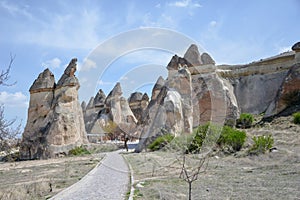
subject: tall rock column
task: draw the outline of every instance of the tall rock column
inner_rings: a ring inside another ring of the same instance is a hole
[[[47,69],[42,73],[38,77],[30,88],[30,102],[28,112],[28,118],[25,130],[24,131],[20,151],[22,159],[44,159],[58,156],[60,154],[67,154],[69,150],[88,142],[84,125],[82,109],[78,100],[78,95],[79,83],[74,74],[76,70],[76,63],[77,59],[72,59],[72,60],[64,72],[64,73],[56,85],[55,83],[53,74]]]
[[[52,108],[52,104],[54,96],[55,80],[54,76],[50,70],[46,69],[41,73],[39,75],[32,85],[29,90],[30,94],[30,100],[29,104],[27,122],[23,135],[20,152],[22,159],[31,159],[36,158],[47,157],[46,153],[47,145],[47,131],[53,118]]]
[[[53,103],[54,107],[53,112],[53,121],[50,126],[48,135],[47,136],[47,140],[49,144],[49,150],[52,154],[56,154],[60,152],[68,151],[76,146],[80,146],[82,144],[88,143],[83,117],[82,109],[78,100],[78,90],[80,86],[78,79],[75,76],[77,59],[72,59],[70,63],[66,69],[65,69],[64,73],[58,82],[54,94],[54,98]]]

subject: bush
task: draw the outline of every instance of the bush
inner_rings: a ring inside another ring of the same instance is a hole
[[[232,148],[233,151],[239,151],[242,147],[244,143],[246,138],[246,134],[244,131],[240,131],[235,129],[228,126],[224,126],[221,134],[217,142],[217,144],[224,147],[226,146]]]
[[[243,113],[239,116],[241,117],[237,120],[237,127],[245,128],[249,128],[251,127],[254,120],[254,118],[252,114],[248,113]]]
[[[161,136],[160,136],[156,138],[153,142],[148,145],[148,148],[153,151],[156,151],[161,149],[168,144],[174,139],[174,135],[170,134],[166,134]]]
[[[189,138],[188,139],[186,153],[198,153],[200,150],[202,146],[204,140],[206,136],[208,129],[209,131],[210,124],[205,124],[207,125],[200,126],[196,129],[194,131],[191,137]]]
[[[274,140],[271,134],[267,136],[259,136],[257,137],[255,136],[252,138],[254,143],[250,149],[249,152],[250,155],[257,155],[263,153],[264,153],[273,147],[274,141]]]
[[[220,133],[221,129],[219,126],[213,125],[209,123],[207,123],[207,124],[199,126],[197,129],[195,129],[192,135],[188,140],[187,142],[187,146],[186,153],[199,153],[205,141],[206,146],[207,145],[213,146],[215,145]]]
[[[75,148],[69,151],[68,155],[75,155],[73,156],[83,155],[90,154],[90,152],[83,146],[78,146],[80,147],[75,147]]]
[[[294,113],[293,116],[293,122],[296,124],[300,124],[300,112],[296,112],[298,113]]]

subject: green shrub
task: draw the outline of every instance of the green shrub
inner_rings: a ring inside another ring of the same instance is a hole
[[[239,151],[242,147],[244,143],[246,138],[246,134],[244,131],[240,131],[235,129],[228,126],[224,126],[221,134],[217,142],[217,144],[224,147],[225,146],[232,148],[233,151]]]
[[[186,153],[199,153],[204,143],[205,143],[205,145],[213,146],[215,145],[220,133],[221,129],[219,126],[213,125],[209,123],[207,123],[207,124],[199,126],[197,129],[195,129],[191,137],[189,139],[188,137]]]
[[[199,152],[202,146],[204,140],[206,136],[207,132],[209,129],[209,124],[205,124],[207,125],[200,126],[196,129],[194,131],[191,137],[189,139],[188,137],[186,153],[195,153]]]
[[[68,155],[75,155],[73,156],[83,155],[90,154],[90,152],[83,146],[79,146],[77,147],[76,147],[73,149],[69,151]]]
[[[259,136],[257,137],[255,136],[252,138],[254,143],[250,149],[249,152],[250,155],[257,155],[263,153],[264,153],[273,147],[274,141],[272,135],[265,136],[265,135],[263,136]]]
[[[254,120],[254,118],[252,114],[248,113],[243,113],[239,116],[241,117],[237,120],[237,126],[243,128],[249,128],[251,127]]]
[[[148,148],[153,151],[157,151],[157,150],[161,149],[168,144],[174,139],[174,135],[170,134],[167,134],[160,136],[156,138],[153,142],[148,145]]]
[[[293,116],[293,122],[296,124],[300,124],[300,112],[296,112],[298,113],[294,113]]]

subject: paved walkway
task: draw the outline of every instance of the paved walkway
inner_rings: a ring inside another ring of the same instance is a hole
[[[125,199],[125,195],[128,190],[129,182],[129,176],[130,176],[128,167],[122,156],[119,153],[120,151],[113,152],[107,153],[106,157],[102,160],[100,164],[89,173],[82,179],[78,182],[66,189],[51,198],[53,200],[121,200]]]

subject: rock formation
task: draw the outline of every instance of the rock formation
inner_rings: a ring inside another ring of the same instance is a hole
[[[67,154],[69,150],[88,142],[85,129],[82,110],[78,100],[78,95],[79,83],[74,74],[76,70],[76,59],[72,59],[59,81],[55,85],[54,75],[47,69],[41,73],[30,88],[30,101],[28,111],[28,120],[23,134],[20,153],[22,159],[41,159],[54,157],[60,154]]]
[[[122,136],[126,135],[135,136],[136,129],[136,125],[138,121],[129,106],[127,99],[122,96],[122,91],[120,83],[117,83],[111,92],[106,97],[103,91],[100,89],[96,96],[91,98],[89,102],[84,111],[85,115],[84,117],[85,121],[85,126],[90,139],[93,135],[101,135],[102,137],[106,137],[107,129],[111,129],[112,123],[115,130],[113,131],[119,132]],[[142,106],[143,102],[143,97],[142,95],[139,106]]]
[[[116,137],[111,133],[116,131],[119,135],[128,135],[141,138],[136,151],[141,151],[155,138],[159,135],[170,133],[176,136],[185,133],[191,133],[194,127],[210,122],[221,125],[227,124],[233,126],[241,113],[264,114],[266,118],[285,113],[289,114],[300,109],[300,43],[296,43],[292,48],[293,51],[283,53],[279,55],[244,65],[217,65],[208,53],[200,52],[196,45],[191,45],[183,56],[174,55],[167,66],[168,72],[168,78],[159,77],[152,90],[150,102],[148,95],[137,92],[133,93],[128,100],[122,96],[122,89],[120,83],[116,84],[112,91],[106,96],[101,89],[87,104],[84,102],[79,106],[77,92],[79,85],[78,81],[74,74],[76,70],[76,59],[72,60],[60,79],[56,84],[52,73],[47,69],[39,75],[30,89],[31,98],[28,113],[28,121],[23,135],[22,148],[22,158],[40,158],[51,157],[61,153],[65,153],[70,149],[86,142],[85,129],[89,136],[94,135],[106,136],[110,134],[110,140]]]
[[[156,84],[152,92],[152,97],[147,109],[143,122],[144,128],[141,134],[140,143],[136,151],[139,152],[152,140],[159,135],[166,133],[172,133],[178,136],[178,133],[191,132],[192,128],[205,123],[210,122],[221,125],[225,124],[234,126],[236,120],[242,112],[257,114],[265,113],[265,117],[274,116],[282,112],[289,112],[289,114],[300,109],[300,43],[296,43],[292,48],[293,51],[281,54],[277,56],[265,59],[245,65],[222,65],[216,66],[214,60],[206,53],[200,53],[195,45],[191,45],[188,49],[183,58],[176,55],[173,56],[167,67],[169,72],[167,80],[159,79],[160,84]],[[183,74],[191,74],[191,83],[188,82],[189,78],[182,79]],[[286,111],[292,107],[294,109]]]
[[[128,100],[130,109],[131,109],[138,122],[138,124],[141,124],[143,116],[147,107],[149,103],[149,98],[147,94],[148,93],[141,94],[143,93],[138,92],[133,92]]]

